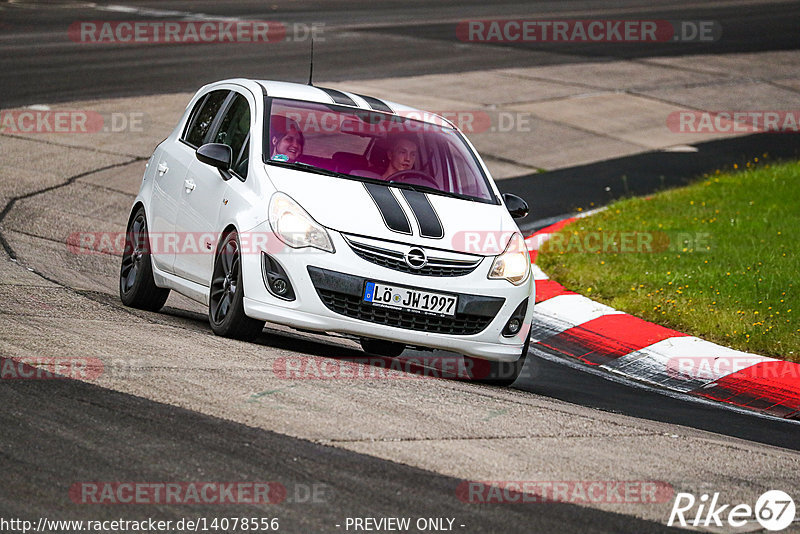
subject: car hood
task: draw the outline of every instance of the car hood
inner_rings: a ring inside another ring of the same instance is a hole
[[[418,193],[398,188],[277,167],[267,166],[268,175],[276,189],[292,197],[318,222],[327,228],[338,232],[415,245],[487,256],[496,255],[503,251],[512,233],[520,231],[503,205],[487,204],[433,194]]]

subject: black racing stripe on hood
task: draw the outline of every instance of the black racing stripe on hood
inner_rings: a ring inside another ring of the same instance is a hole
[[[444,230],[442,224],[428,198],[426,194],[416,191],[402,189],[401,192],[405,199],[408,203],[419,225],[421,237],[440,239],[444,236]]]
[[[344,93],[340,91],[333,89],[320,87],[316,87],[329,95],[333,99],[335,103],[355,107],[359,107],[354,100]]]
[[[388,187],[376,184],[365,183],[365,188],[375,203],[387,227],[391,230],[400,233],[412,235],[410,223],[403,209]]]

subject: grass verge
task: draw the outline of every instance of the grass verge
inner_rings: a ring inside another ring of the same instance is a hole
[[[659,193],[649,197],[624,199],[611,204],[605,211],[577,221],[552,237],[541,249],[536,262],[553,279],[586,296],[641,318],[739,350],[800,362],[800,327],[796,318],[800,312],[800,294],[794,286],[800,274],[800,162],[760,165],[757,159],[744,168],[728,173],[718,171],[687,187]]]

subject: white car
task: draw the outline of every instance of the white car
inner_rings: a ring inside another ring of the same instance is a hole
[[[233,79],[206,85],[195,94],[174,131],[153,151],[130,215],[120,277],[120,296],[125,305],[155,311],[163,306],[171,289],[208,305],[210,325],[215,334],[249,340],[260,334],[266,320],[307,331],[334,332],[356,337],[368,353],[396,357],[406,348],[452,350],[474,363],[488,362],[489,372],[477,378],[496,383],[512,383],[523,365],[528,348],[535,289],[528,250],[512,217],[526,216],[529,207],[519,196],[501,195],[476,150],[455,126],[440,116],[376,98],[314,86],[282,82]]]

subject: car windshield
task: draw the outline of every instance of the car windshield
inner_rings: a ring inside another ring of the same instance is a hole
[[[264,160],[271,164],[295,167],[351,179],[384,182],[403,187],[473,200],[494,203],[496,198],[483,171],[474,154],[458,131],[430,114],[423,116],[422,112],[393,114],[357,109],[341,106],[284,99],[273,99],[270,106],[269,131],[265,139]]]

